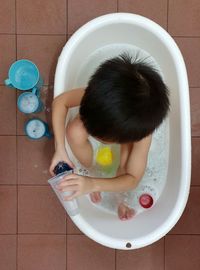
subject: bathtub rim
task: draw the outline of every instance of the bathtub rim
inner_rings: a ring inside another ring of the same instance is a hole
[[[54,88],[54,97],[59,94],[59,82],[65,74],[64,75],[65,68],[61,68],[64,66],[68,68],[70,58],[80,40],[85,38],[86,33],[88,35],[97,29],[103,27],[108,24],[113,23],[117,24],[122,23],[128,23],[135,24],[146,29],[159,39],[165,41],[164,44],[167,48],[173,59],[175,59],[174,64],[179,73],[178,81],[180,86],[179,89],[183,89],[180,96],[181,130],[181,149],[182,153],[181,160],[182,167],[181,174],[181,185],[179,191],[177,202],[167,220],[158,228],[150,234],[135,240],[133,238],[132,248],[127,248],[122,246],[127,240],[116,239],[106,236],[98,232],[92,227],[79,215],[71,217],[72,221],[90,238],[101,244],[112,248],[127,249],[132,249],[144,247],[158,240],[168,233],[180,218],[185,208],[189,195],[191,176],[191,136],[190,113],[189,93],[189,89],[186,69],[183,57],[177,45],[172,37],[160,25],[149,19],[140,15],[129,13],[111,13],[96,18],[83,25],[72,35],[64,47],[60,55],[56,70]]]

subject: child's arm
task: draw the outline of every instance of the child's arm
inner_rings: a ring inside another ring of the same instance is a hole
[[[148,154],[151,143],[152,135],[149,135],[149,136],[145,138],[138,142],[134,143],[132,151],[130,154],[129,159],[127,163],[126,169],[126,173],[123,175],[121,175],[111,179],[93,179],[94,185],[94,191],[104,191],[119,192],[123,192],[127,191],[131,189],[135,189],[140,181],[145,171],[146,166],[147,162]]]
[[[55,146],[55,153],[51,162],[50,168],[49,170],[52,175],[54,174],[53,171],[54,167],[56,166],[58,162],[62,160],[67,162],[69,165],[73,167],[73,165],[69,159],[66,152],[65,147],[65,126],[66,116],[69,108],[77,106],[79,106],[82,98],[84,94],[84,88],[77,88],[79,89],[74,89],[66,92],[60,95],[55,98],[52,104],[52,122],[54,134]]]
[[[65,122],[67,113],[69,108],[77,106],[79,106],[82,98],[84,94],[84,88],[77,88],[79,89],[74,89],[64,93],[56,97],[53,102],[52,107],[52,121],[54,134],[55,140],[55,148],[65,148]]]
[[[84,194],[98,191],[119,192],[124,192],[136,188],[142,177],[145,171],[146,166],[147,162],[148,154],[151,142],[152,137],[151,135],[138,142],[134,144],[133,149],[128,160],[126,168],[126,174],[122,175],[112,178],[97,178],[82,176],[74,174],[68,175],[63,178],[63,182],[59,184],[58,189],[62,191],[74,191],[73,194],[64,199],[69,200],[76,198],[76,197]]]

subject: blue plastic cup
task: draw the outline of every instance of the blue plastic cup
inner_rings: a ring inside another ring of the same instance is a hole
[[[31,92],[27,91],[19,95],[17,103],[18,108],[21,112],[26,114],[35,113],[41,112],[44,108],[44,106],[40,98],[39,90],[35,87],[34,87]]]
[[[5,85],[12,88],[16,88],[20,90],[29,90],[35,87],[39,89],[43,86],[43,81],[41,77],[38,69],[36,65],[32,62],[28,60],[24,59],[16,61],[12,64],[9,70],[8,77],[9,78],[4,81]]]

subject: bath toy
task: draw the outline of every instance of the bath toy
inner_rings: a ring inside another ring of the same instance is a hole
[[[29,113],[34,113],[42,111],[44,107],[42,102],[39,97],[39,91],[35,86],[32,91],[33,92],[26,92],[22,94],[18,97],[17,105],[19,110],[24,113],[28,114]]]
[[[62,161],[63,162],[59,162],[54,169],[53,172],[57,175],[63,172],[68,171],[73,171],[73,169],[66,163]]]
[[[49,138],[53,137],[51,136],[53,135],[49,132],[49,128],[47,124],[43,121],[37,118],[32,118],[34,119],[27,120],[29,121],[25,123],[25,127],[24,127],[26,135],[31,139],[36,140],[36,139],[40,139],[45,136]]]
[[[139,202],[142,207],[145,208],[150,208],[153,204],[153,199],[151,195],[147,194],[142,194],[139,198]]]
[[[112,164],[113,160],[113,155],[111,150],[110,147],[106,146],[104,147],[100,147],[97,152],[96,159],[97,164],[98,164],[102,166],[108,166]]]
[[[36,65],[32,62],[26,59],[22,59],[13,63],[10,68],[8,73],[8,77],[9,78],[4,81],[6,86],[13,88],[17,88],[19,90],[29,90],[35,87],[39,89],[43,86],[43,81],[41,77],[38,69]]]

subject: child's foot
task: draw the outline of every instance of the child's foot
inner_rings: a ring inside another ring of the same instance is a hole
[[[120,219],[121,220],[123,221],[131,219],[135,214],[135,213],[134,209],[130,208],[125,204],[124,203],[120,203],[118,209],[118,215]]]
[[[101,200],[101,193],[99,192],[94,192],[89,194],[90,196],[91,201],[94,203],[99,203]]]

